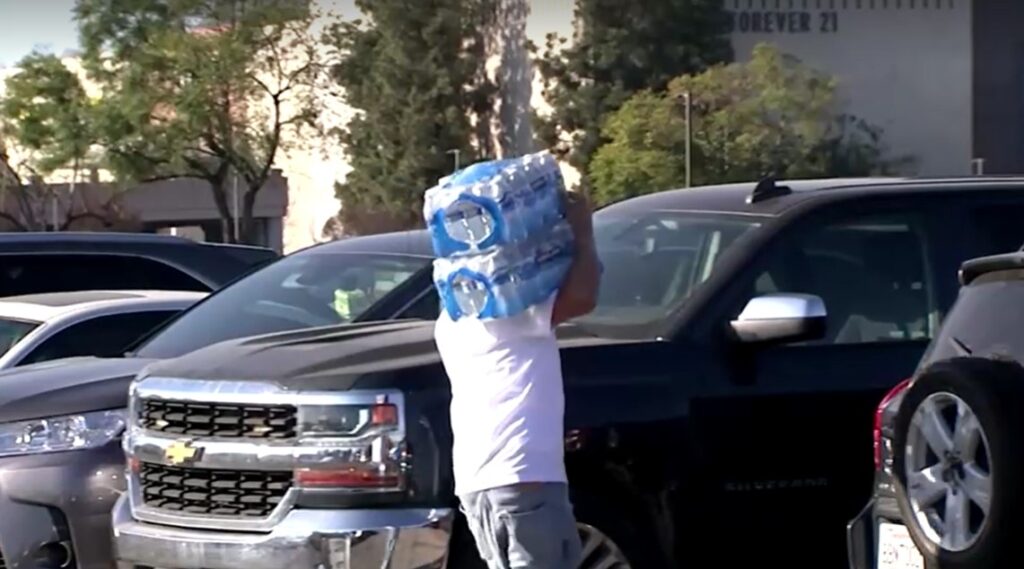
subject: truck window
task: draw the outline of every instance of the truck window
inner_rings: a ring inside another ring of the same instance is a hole
[[[178,313],[173,310],[161,310],[157,311],[147,311],[101,316],[74,324],[53,335],[18,362],[18,366],[75,356],[120,357],[133,342]]]
[[[828,329],[823,343],[844,344],[920,340],[932,338],[938,316],[932,282],[927,268],[925,235],[916,218],[908,214],[864,217],[820,225],[791,236],[775,248],[755,283],[754,294],[785,292],[816,294],[824,300],[828,314]]]
[[[970,253],[971,257],[985,256],[1006,253],[1020,250],[1024,244],[1024,230],[1021,226],[1021,221],[1024,217],[1024,204],[1014,203],[990,203],[971,207],[970,212],[971,233],[975,239],[974,248]]]
[[[142,289],[179,290],[209,292],[210,288],[184,272],[159,261],[143,257],[102,254],[18,254],[0,255],[0,296],[7,296],[80,290],[119,290]]]
[[[441,306],[440,298],[437,294],[435,289],[432,287],[414,303],[401,313],[396,316],[399,318],[410,319],[436,320],[440,314]]]
[[[598,211],[593,219],[597,252],[603,267],[597,306],[590,314],[578,318],[575,322],[599,324],[648,324],[660,320],[685,301],[710,277],[714,268],[745,237],[761,228],[761,219],[751,216],[696,212],[655,212],[638,218],[632,215],[618,216]]]

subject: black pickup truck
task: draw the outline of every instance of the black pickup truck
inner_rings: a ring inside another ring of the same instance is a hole
[[[558,329],[566,387],[567,467],[585,549],[584,567],[732,567],[779,562],[788,567],[842,567],[845,563],[845,525],[872,491],[872,412],[884,392],[910,374],[957,293],[956,271],[963,259],[1019,247],[1024,200],[1024,179],[978,178],[931,180],[873,179],[745,183],[658,193],[617,203],[595,213],[597,244],[605,270],[596,311]],[[224,342],[148,367],[132,384],[127,435],[128,490],[113,509],[115,544],[121,566],[210,569],[299,567],[423,569],[479,567],[452,492],[448,387],[434,344],[430,319],[323,327]],[[406,302],[431,287],[429,268],[393,291],[392,303]]]

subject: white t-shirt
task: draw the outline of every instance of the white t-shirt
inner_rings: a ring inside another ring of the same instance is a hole
[[[451,385],[452,398],[450,413],[454,439],[453,459],[456,493],[463,494],[521,482],[566,482],[563,449],[564,396],[559,352],[551,321],[555,294],[548,301],[514,317],[490,320],[468,318],[452,321],[443,309],[435,327],[435,339]]]

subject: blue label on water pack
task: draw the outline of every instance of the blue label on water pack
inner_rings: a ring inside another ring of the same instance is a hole
[[[512,160],[505,160],[475,164],[453,175],[437,186],[427,191],[424,198],[424,216],[437,257],[443,257],[484,252],[492,248],[529,240],[539,231],[543,231],[564,216],[563,199],[564,186],[557,164],[545,153]]]
[[[434,264],[434,281],[446,311],[453,321],[465,317],[488,319],[514,316],[547,299],[559,288],[572,261],[571,231],[564,221],[554,227],[541,241],[499,249],[487,254],[435,259]]]

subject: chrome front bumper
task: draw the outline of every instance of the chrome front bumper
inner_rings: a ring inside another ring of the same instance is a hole
[[[119,569],[139,566],[174,569],[443,569],[446,565],[454,512],[449,509],[293,510],[268,533],[258,533],[198,530],[145,523],[133,520],[129,501],[122,496],[113,511],[113,533]]]

